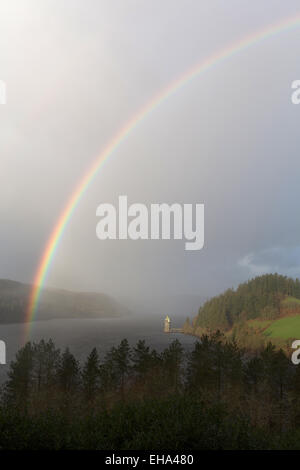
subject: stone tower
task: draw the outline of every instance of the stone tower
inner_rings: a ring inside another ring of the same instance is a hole
[[[170,331],[170,318],[167,316],[169,315],[167,315],[164,322],[164,331],[165,333],[169,333]]]

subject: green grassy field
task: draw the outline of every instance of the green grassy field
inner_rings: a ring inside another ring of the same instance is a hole
[[[258,332],[262,332],[266,336],[273,338],[287,339],[290,338],[300,339],[300,314],[285,317],[275,320],[263,320],[257,319],[248,321],[247,324]],[[282,302],[282,307],[288,309],[294,309],[296,310],[295,314],[299,310],[300,304],[300,300],[294,297],[288,296]]]
[[[285,317],[274,321],[270,325],[264,332],[265,335],[270,337],[286,339],[291,338],[300,339],[300,314],[295,316]]]

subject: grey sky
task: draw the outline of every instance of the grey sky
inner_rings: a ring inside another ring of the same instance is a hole
[[[142,297],[176,293],[211,295],[261,272],[277,270],[285,274],[300,275],[299,148],[300,107],[291,104],[291,82],[300,78],[299,52],[300,27],[271,38],[225,61],[181,89],[141,123],[107,162],[82,200],[69,225],[59,246],[47,281],[49,285],[73,289],[102,291],[116,296]],[[258,1],[135,0],[9,0],[0,0],[0,78],[7,82],[8,104],[0,107],[0,148],[1,170],[0,201],[1,226],[0,237],[0,277],[31,282],[48,236],[71,192],[93,160],[118,129],[125,122],[156,93],[194,64],[235,41],[280,20],[300,13],[299,1],[263,0]],[[183,241],[99,241],[96,237],[96,207],[102,202],[116,203],[120,194],[128,195],[129,202],[154,203],[158,202],[205,203],[205,248],[198,252],[185,252]]]

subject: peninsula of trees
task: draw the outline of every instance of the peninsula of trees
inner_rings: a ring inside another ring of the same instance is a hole
[[[220,330],[224,332],[227,336],[231,335],[249,346],[259,345],[270,336],[275,343],[281,340],[281,347],[284,340],[296,339],[300,338],[300,279],[294,279],[277,274],[266,274],[254,278],[238,286],[236,290],[228,289],[222,294],[214,297],[207,301],[200,307],[197,316],[191,321],[187,320],[184,326],[184,331],[199,336],[206,332]]]

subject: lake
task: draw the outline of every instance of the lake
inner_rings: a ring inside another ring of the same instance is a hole
[[[120,318],[84,319],[67,319],[43,321],[35,321],[33,325],[30,340],[35,341],[52,339],[57,347],[63,349],[68,346],[73,353],[82,363],[93,347],[97,347],[101,357],[105,354],[108,349],[119,344],[122,339],[127,338],[131,346],[135,345],[139,339],[145,339],[146,343],[152,347],[160,351],[167,347],[173,340],[177,338],[186,350],[191,350],[195,341],[194,337],[186,335],[173,333],[167,334],[163,333],[163,322],[164,318],[159,317],[147,318],[132,316]],[[7,365],[0,365],[0,384],[5,380],[10,361],[13,360],[17,351],[22,345],[22,340],[24,329],[24,324],[0,325],[0,339],[6,342]],[[178,323],[178,327],[182,325],[183,321]]]

